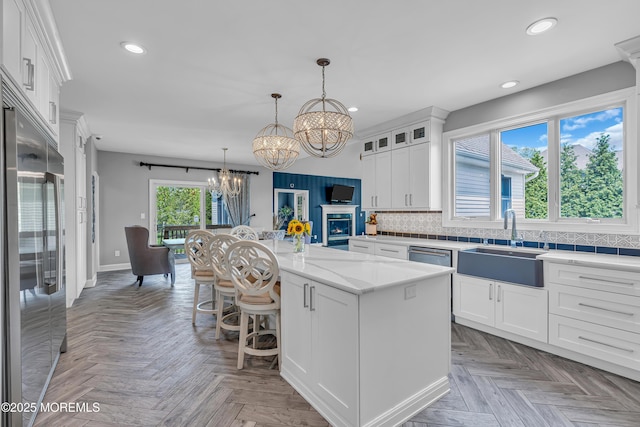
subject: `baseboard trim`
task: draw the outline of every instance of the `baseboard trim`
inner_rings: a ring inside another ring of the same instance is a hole
[[[87,288],[95,287],[97,283],[97,274],[94,274],[94,276],[86,281],[84,287]]]
[[[450,391],[449,377],[445,376],[414,395],[405,400],[389,410],[362,425],[365,427],[399,425],[408,420],[413,416],[426,408],[445,395]]]
[[[475,329],[506,339],[571,360],[631,379],[636,381],[640,381],[640,371],[635,370],[584,354],[578,353],[574,351],[562,348],[555,345],[535,340],[485,325],[456,316],[455,323]]]
[[[131,264],[129,263],[124,263],[120,264],[117,264],[101,265],[99,269],[100,272],[113,271],[126,270],[131,269]]]

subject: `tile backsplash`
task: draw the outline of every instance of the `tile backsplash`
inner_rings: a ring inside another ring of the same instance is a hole
[[[490,239],[494,242],[500,244],[509,238],[512,230],[457,227],[442,227],[442,213],[428,212],[430,213],[378,212],[377,218],[378,222],[378,232],[384,234],[400,234],[433,235],[450,240],[468,241],[464,238],[473,239]],[[590,233],[550,231],[545,231],[547,242],[552,244],[552,249],[558,245],[558,249],[576,250],[588,252],[593,252],[599,247],[603,249],[597,252],[608,253],[605,249],[640,249],[640,236],[636,235]],[[542,242],[540,231],[518,230],[525,242]],[[620,254],[635,255],[635,251],[620,250]]]

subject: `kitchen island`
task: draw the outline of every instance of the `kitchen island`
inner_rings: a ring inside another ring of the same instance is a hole
[[[279,241],[265,242],[277,255],[281,271],[282,301],[282,376],[333,426],[388,426],[400,424],[441,397],[449,391],[450,349],[450,285],[452,268],[424,264],[310,245],[303,254],[294,254],[290,243]]]

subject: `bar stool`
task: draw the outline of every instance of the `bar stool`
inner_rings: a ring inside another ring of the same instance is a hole
[[[231,229],[229,234],[233,235],[237,237],[241,240],[259,240],[259,237],[256,231],[252,228],[248,226],[244,225],[240,225]]]
[[[233,299],[232,307],[235,307],[235,292],[226,263],[226,252],[228,247],[232,244],[239,241],[238,238],[229,234],[219,234],[212,237],[209,243],[208,251],[211,265],[215,276],[214,286],[215,292],[215,298],[217,302],[217,312],[222,314],[217,318],[215,339],[219,339],[221,329],[236,331],[240,329],[239,325],[234,325],[227,322],[230,318],[239,314],[236,309],[224,315],[224,297]]]
[[[277,356],[279,370],[281,365],[280,322],[280,300],[279,267],[278,262],[273,252],[259,242],[246,240],[234,243],[229,246],[226,253],[226,257],[231,278],[236,294],[236,303],[240,311],[240,331],[237,369],[243,369],[244,353],[257,356]],[[274,335],[276,339],[276,348],[264,349],[255,348],[258,338],[263,335]],[[260,329],[260,316],[267,316],[275,314],[275,329]],[[249,316],[255,316],[253,323],[253,332],[249,333]],[[248,341],[252,341],[253,345],[249,346]]]
[[[213,234],[205,230],[194,230],[189,232],[185,239],[185,253],[191,265],[191,276],[195,283],[193,308],[192,311],[192,324],[195,325],[196,317],[197,313],[212,314],[218,317],[218,311],[215,307],[214,290],[215,276],[211,265],[209,253],[209,246],[210,240],[214,237]],[[211,299],[204,301],[199,301],[200,293],[200,285],[204,285],[211,286]],[[211,309],[203,308],[206,304],[211,304]]]

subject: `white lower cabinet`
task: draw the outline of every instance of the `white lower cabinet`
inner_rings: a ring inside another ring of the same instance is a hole
[[[324,406],[325,417],[328,412],[338,417],[342,425],[357,425],[358,377],[358,313],[357,296],[296,275],[283,273],[282,288],[282,325],[296,323],[296,328],[283,328],[282,344],[283,374],[287,380],[295,383],[301,395],[309,400],[309,394],[317,395]]]
[[[408,250],[407,246],[396,245],[380,243],[375,243],[375,247],[374,254],[398,259],[408,259]]]
[[[640,371],[640,275],[636,272],[605,268],[571,265],[561,263],[545,262],[545,282],[549,289],[549,344],[598,360],[598,367],[637,379]],[[616,364],[619,368],[610,366]]]
[[[318,282],[288,271],[281,271],[282,366],[281,376],[334,427],[377,427],[399,425],[418,411],[433,403],[450,389],[448,377],[451,353],[450,330],[450,277],[446,275],[427,278],[400,285],[383,287],[361,294],[355,294]]]
[[[499,282],[486,279],[455,274],[453,284],[453,311],[455,316],[522,336],[547,343],[548,294],[545,289]]]
[[[371,254],[375,254],[375,242],[371,241],[371,242],[349,239],[349,251],[356,252]]]

